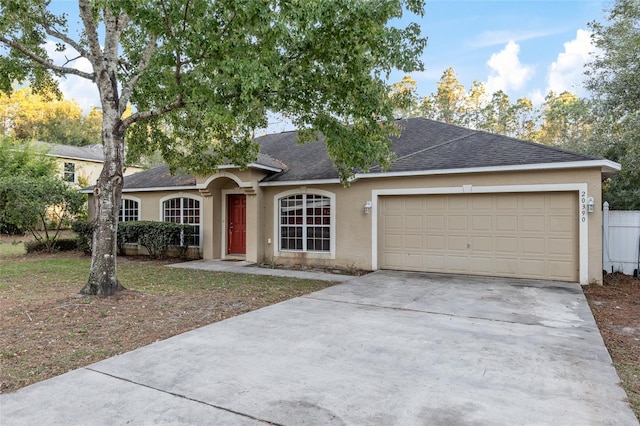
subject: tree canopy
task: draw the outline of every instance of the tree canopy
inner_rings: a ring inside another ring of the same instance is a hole
[[[13,83],[28,80],[35,91],[56,89],[54,76],[71,74],[93,81],[99,89],[103,119],[102,135],[105,157],[104,169],[95,189],[97,226],[94,233],[91,272],[83,293],[111,294],[121,287],[117,280],[115,267],[117,215],[121,197],[124,142],[126,134],[130,158],[159,151],[172,169],[184,168],[196,173],[210,173],[226,159],[242,167],[256,158],[258,147],[251,137],[254,129],[267,126],[267,113],[281,113],[299,127],[301,142],[315,140],[322,131],[329,152],[344,181],[357,170],[391,163],[390,136],[396,129],[392,122],[394,106],[385,79],[393,68],[408,72],[421,69],[420,55],[426,43],[418,25],[412,23],[403,28],[390,24],[405,11],[423,15],[424,0],[224,0],[212,2],[207,0],[160,1],[78,0],[78,17],[53,14],[46,0],[0,0],[0,41],[9,51],[0,57],[0,89],[9,92]],[[68,51],[67,61],[54,64],[44,46],[53,39],[58,50]],[[88,72],[73,65],[82,57],[92,65]],[[79,32],[67,26],[69,19],[82,22]],[[126,118],[122,115],[130,102],[135,112]]]
[[[34,93],[30,87],[23,87],[14,90],[11,94],[0,93],[0,136],[10,136],[16,139],[25,140],[38,140],[58,144],[73,145],[80,146],[100,143],[102,114],[96,107],[84,115],[78,103],[73,100],[60,99],[50,94],[44,94]]]
[[[591,22],[590,26],[593,32],[593,43],[598,49],[592,62],[588,65],[586,85],[593,95],[594,121],[593,137],[588,146],[590,152],[621,163],[623,169],[604,185],[604,198],[611,203],[612,208],[623,209],[640,209],[640,32],[640,3],[636,0],[617,0],[609,11],[606,23]]]

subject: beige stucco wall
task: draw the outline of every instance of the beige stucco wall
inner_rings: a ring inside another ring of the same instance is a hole
[[[599,168],[588,169],[459,174],[368,179],[356,180],[348,189],[338,184],[275,187],[269,186],[258,187],[257,182],[265,176],[265,172],[253,169],[241,171],[224,171],[212,177],[199,177],[198,184],[208,184],[203,190],[144,192],[127,192],[123,195],[137,197],[141,202],[141,220],[161,220],[161,199],[169,195],[191,194],[201,200],[203,233],[201,252],[205,259],[224,258],[225,235],[223,231],[226,227],[225,196],[232,193],[244,193],[247,197],[247,260],[258,262],[294,263],[328,265],[344,268],[372,269],[372,234],[375,211],[365,215],[364,206],[367,201],[374,201],[374,191],[416,188],[454,188],[459,191],[464,185],[479,186],[494,186],[578,184],[587,186],[587,197],[594,197],[595,211],[587,214],[588,256],[588,282],[602,283],[601,228],[602,224],[601,173]],[[288,191],[312,193],[317,190],[327,191],[335,196],[335,252],[331,255],[324,253],[278,253],[277,213],[277,200],[281,194]]]
[[[588,189],[587,197],[594,197],[595,211],[588,214],[588,282],[602,282],[601,228],[602,224],[601,174],[598,168],[594,169],[490,173],[458,174],[417,177],[405,177],[378,179],[361,179],[352,183],[348,189],[338,185],[323,185],[299,187],[264,187],[265,219],[264,260],[282,263],[304,263],[329,264],[341,267],[372,269],[372,222],[374,214],[364,214],[364,206],[367,201],[373,201],[373,190],[383,190],[417,188],[460,188],[464,185],[481,186],[574,184],[586,184]],[[325,259],[326,255],[317,255],[310,253],[304,256],[288,254],[277,255],[277,231],[274,227],[274,218],[277,213],[273,205],[279,193],[297,188],[302,192],[312,192],[317,189],[333,192],[336,198],[336,248],[335,259]],[[271,244],[267,241],[271,237]]]
[[[103,167],[103,163],[84,160],[66,158],[62,157],[56,157],[55,160],[57,164],[60,176],[64,178],[64,163],[73,163],[75,166],[75,174],[74,185],[79,188],[84,187],[79,183],[82,181],[86,182],[88,186],[95,185]],[[127,166],[124,171],[124,176],[136,173],[143,170],[142,168],[131,166]]]

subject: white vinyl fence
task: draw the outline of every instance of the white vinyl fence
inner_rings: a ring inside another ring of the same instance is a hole
[[[608,201],[603,204],[603,269],[608,272],[622,272],[629,275],[637,274],[640,268],[639,264],[640,260],[640,211],[610,211]]]

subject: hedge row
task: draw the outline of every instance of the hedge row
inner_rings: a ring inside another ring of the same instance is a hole
[[[118,224],[117,246],[120,254],[124,254],[125,245],[128,243],[136,243],[146,248],[150,256],[156,258],[162,258],[166,257],[170,250],[176,250],[181,257],[186,257],[188,246],[188,242],[194,231],[194,227],[190,225],[185,225],[168,222],[146,221],[127,221]],[[78,248],[89,254],[91,251],[91,245],[93,232],[95,224],[89,221],[81,221],[74,224],[73,229],[78,235]]]
[[[70,239],[57,239],[51,243],[51,249],[48,248],[46,241],[38,241],[34,240],[25,242],[25,249],[27,253],[39,252],[46,251],[58,252],[63,251],[72,251],[77,249],[77,239]]]

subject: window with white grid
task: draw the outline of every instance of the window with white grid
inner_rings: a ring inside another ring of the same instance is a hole
[[[329,197],[315,194],[297,194],[280,199],[279,205],[280,243],[280,250],[319,252],[329,252],[331,248],[331,201]]]
[[[189,246],[200,246],[200,201],[195,199],[184,197],[179,198],[172,198],[163,202],[163,220],[167,222],[171,222],[191,225],[193,229],[192,235],[190,235],[188,242]]]
[[[121,208],[119,214],[119,222],[134,221],[139,220],[139,205],[138,201],[130,199],[123,199],[121,204]]]

